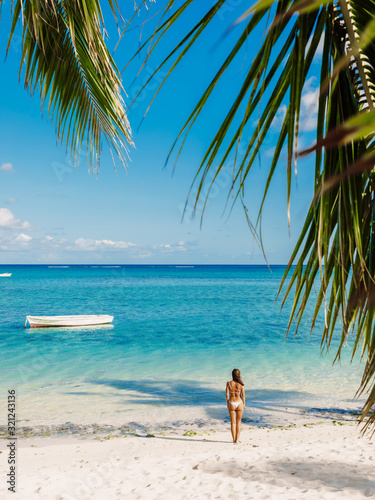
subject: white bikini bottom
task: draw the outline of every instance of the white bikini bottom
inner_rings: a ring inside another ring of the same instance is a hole
[[[241,401],[237,402],[228,402],[235,408],[233,409],[237,409],[237,407],[243,402]]]

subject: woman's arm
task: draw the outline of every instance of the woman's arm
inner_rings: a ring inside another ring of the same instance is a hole
[[[229,392],[228,383],[227,381],[226,388],[226,401],[228,405],[229,396]]]
[[[242,397],[244,406],[245,408],[245,389],[243,385],[242,387]]]

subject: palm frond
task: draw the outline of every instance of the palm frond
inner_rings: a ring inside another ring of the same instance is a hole
[[[366,98],[366,105],[372,110],[374,109],[375,97],[374,88],[370,85],[371,79],[371,72],[374,68],[371,65],[368,57],[365,51],[366,47],[362,46],[362,50],[359,50],[353,57],[355,60],[355,69],[353,72],[353,66],[350,67],[351,73],[355,75],[357,71],[358,77],[354,79],[353,85],[356,89],[359,95],[364,94]],[[338,9],[342,14],[344,20],[347,36],[346,42],[348,51],[350,54],[350,47],[355,47],[359,40],[362,32],[364,31],[363,18],[359,15],[360,11],[355,7],[355,2],[346,0],[340,0],[339,3],[340,8]],[[371,23],[371,27],[373,28],[373,23]]]
[[[316,128],[317,144],[311,149],[315,154],[314,196],[303,229],[293,252],[280,287],[280,292],[290,277],[283,302],[290,293],[294,294],[289,324],[299,326],[314,286],[319,287],[312,323],[313,329],[322,308],[325,316],[325,325],[322,334],[322,345],[330,346],[339,326],[342,332],[337,353],[339,359],[345,340],[353,332],[353,356],[359,351],[364,361],[364,372],[360,391],[370,390],[361,418],[368,416],[367,426],[375,422],[375,349],[375,243],[373,239],[374,223],[374,144],[373,111],[375,100],[375,0],[360,1],[342,0],[333,3],[322,0],[261,0],[248,11],[239,13],[238,22],[232,29],[242,30],[181,130],[168,157],[176,150],[177,162],[187,136],[224,74],[229,71],[234,60],[239,57],[244,43],[252,37],[256,27],[270,18],[269,27],[257,55],[244,73],[242,86],[233,100],[223,121],[219,125],[193,179],[193,185],[197,183],[196,206],[210,171],[214,169],[213,180],[208,181],[211,188],[230,155],[234,153],[235,163],[229,196],[234,194],[233,203],[240,200],[252,231],[256,231],[261,219],[262,209],[283,148],[287,148],[287,169],[286,186],[289,212],[292,173],[298,156],[297,145],[301,119],[301,99],[312,62],[322,40],[323,50],[320,66],[320,93]],[[257,224],[253,225],[248,219],[245,187],[253,165],[266,138],[271,134],[276,115],[284,104],[286,108],[260,208]],[[171,64],[169,74],[182,62],[187,51],[201,39],[206,29],[225,2],[217,0],[191,31],[186,33],[157,68],[156,72],[166,64]],[[186,1],[173,13],[174,0],[164,3],[172,12],[142,47],[141,52],[151,42],[146,58],[150,57],[192,2]],[[240,142],[246,151],[241,159],[237,155]],[[250,125],[254,118],[258,121],[255,130]]]
[[[20,69],[20,78],[24,75],[25,87],[33,94],[38,88],[43,106],[47,108],[49,117],[55,122],[57,136],[60,141],[64,141],[72,157],[76,159],[83,143],[86,140],[89,166],[95,170],[99,168],[102,146],[104,138],[123,164],[126,164],[127,146],[132,143],[130,128],[121,94],[122,88],[119,72],[103,40],[104,22],[99,0],[80,0],[72,2],[68,0],[19,0],[12,4],[12,23],[8,46],[8,50],[20,18],[23,26],[22,55]],[[115,16],[120,15],[117,0],[109,0],[110,7]]]

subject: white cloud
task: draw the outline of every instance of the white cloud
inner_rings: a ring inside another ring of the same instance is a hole
[[[324,34],[323,34],[320,39],[318,45],[317,45],[313,60],[315,62],[320,62],[323,53],[324,47]],[[313,37],[311,36],[307,44],[306,49],[306,53],[310,48]]]
[[[322,36],[318,44],[314,58],[317,56],[322,56],[324,47],[324,36]]]
[[[315,130],[317,121],[317,117],[319,101],[319,95],[320,91],[319,87],[320,86],[316,87],[316,77],[312,76],[306,81],[301,99],[300,124],[300,131],[310,131]]]
[[[13,252],[20,251],[24,251],[27,246],[31,243],[32,239],[31,237],[23,233],[21,233],[16,236],[14,235],[0,238],[0,250]]]
[[[88,238],[79,238],[75,240],[74,244],[65,244],[64,246],[67,251],[97,252],[106,253],[125,251],[127,256],[136,259],[142,259],[164,254],[169,254],[185,252],[196,246],[196,244],[181,240],[176,243],[168,243],[151,246],[152,245],[139,244],[123,241],[116,241],[107,239],[99,240]],[[51,239],[47,240],[48,236],[42,241],[49,246],[54,245],[55,241]]]
[[[149,244],[137,244],[120,240],[86,238],[82,237],[72,241],[65,238],[60,238],[52,233],[31,237],[24,231],[14,231],[15,226],[20,223],[9,210],[1,209],[0,214],[0,251],[12,253],[28,253],[26,258],[33,257],[34,261],[45,262],[56,262],[62,258],[75,259],[86,261],[94,259],[110,259],[121,257],[135,262],[142,261],[174,258],[179,260],[184,254],[184,258],[197,248],[197,241],[181,241],[153,245]],[[74,254],[79,256],[74,258]]]
[[[16,202],[16,199],[11,197],[10,199],[9,197],[6,201],[7,204],[10,204]]]
[[[52,249],[50,248],[64,250],[68,248],[66,247],[71,247],[71,245],[67,239],[63,238],[59,238],[48,235],[44,236],[46,237],[38,238],[37,238],[33,241],[38,243],[39,241],[42,246],[44,252],[47,249]]]
[[[317,77],[313,76],[306,81],[301,98],[299,129],[301,131],[310,131],[315,130],[316,126],[319,101],[319,87],[316,86]],[[283,104],[279,108],[272,123],[273,127],[280,129],[284,120],[287,110],[287,106]],[[273,148],[269,148],[272,152]]]
[[[13,164],[11,163],[3,163],[0,167],[0,171],[7,172],[7,173],[14,172]]]
[[[271,158],[273,158],[274,155],[276,150],[276,146],[270,148],[265,150],[265,153],[266,157]]]
[[[124,249],[135,246],[135,244],[130,242],[107,240],[98,240],[82,238],[79,238],[75,241],[75,245],[81,250],[92,251],[98,250],[115,249]]]
[[[274,119],[272,123],[272,126],[277,128],[280,129],[284,120],[287,110],[287,106],[285,105],[281,105],[277,111]]]
[[[191,246],[193,245],[188,243],[188,244],[184,241],[179,241],[178,243],[166,244],[161,244],[157,246],[153,247],[153,250],[160,253],[166,253],[183,252],[187,251],[187,246]]]
[[[10,227],[14,223],[15,219],[14,215],[12,213],[9,209],[3,208],[1,208],[0,211],[0,227]]]
[[[31,242],[32,238],[32,237],[23,233],[20,233],[19,235],[14,238],[14,241],[19,243],[23,245],[29,244]]]
[[[15,218],[14,214],[7,208],[0,208],[0,228],[13,229],[18,229],[29,230],[33,228],[30,223],[26,221],[22,221]]]
[[[316,89],[303,94],[301,99],[302,101],[302,105],[306,107],[309,111],[316,113],[318,111],[319,95],[319,89]]]

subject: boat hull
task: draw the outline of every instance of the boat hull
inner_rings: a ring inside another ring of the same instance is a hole
[[[0,277],[9,277],[13,274],[11,273],[2,273],[1,275],[0,273]]]
[[[112,323],[113,320],[113,316],[105,315],[77,315],[75,316],[26,316],[26,322],[28,322],[31,327],[68,327],[100,325]]]

